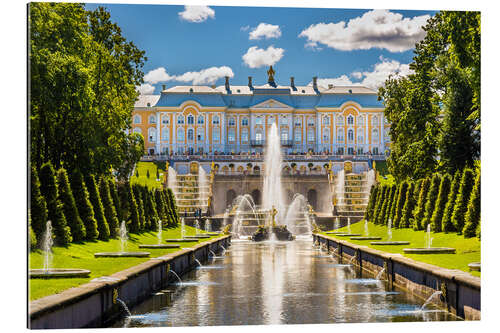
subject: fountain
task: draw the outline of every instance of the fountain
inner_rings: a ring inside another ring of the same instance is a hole
[[[391,245],[395,246],[400,245],[407,245],[411,243],[407,241],[392,241],[392,221],[393,220],[389,219],[387,229],[387,241],[380,241],[372,242],[369,244],[374,245],[386,245],[391,246]],[[382,238],[377,238],[380,239]]]
[[[364,230],[365,236],[358,236],[350,237],[351,240],[381,240],[381,237],[375,236],[369,236],[369,231],[368,220],[365,220],[364,225]]]
[[[196,242],[199,240],[194,236],[186,236],[185,222],[184,218],[181,218],[181,238],[167,239],[165,239],[165,242],[169,243],[173,243],[192,242]]]
[[[176,272],[170,269],[168,272],[171,273],[175,274],[174,275],[178,280],[181,285],[183,283],[182,280]]]
[[[42,250],[44,254],[43,269],[29,269],[29,277],[32,278],[77,278],[88,277],[92,273],[88,270],[80,269],[73,269],[51,268],[52,260],[53,256],[52,251],[53,241],[53,237],[51,221],[49,219],[46,223],[46,229],[44,235],[43,234]]]
[[[206,235],[212,236],[216,236],[220,235],[220,232],[218,232],[212,231],[211,222],[209,219],[205,219]]]
[[[196,218],[194,225],[195,231],[195,235],[188,236],[184,236],[183,238],[188,239],[194,239],[194,240],[210,238],[211,236],[206,234],[202,234],[197,231],[201,230],[201,229],[199,221]]]
[[[143,244],[139,245],[139,248],[161,249],[168,248],[180,248],[180,244],[162,244],[162,224],[161,220],[158,220],[157,225],[158,230],[157,237],[157,244]],[[123,250],[123,244],[122,246],[122,252]]]
[[[340,221],[338,215],[335,219],[334,226],[333,230],[338,230],[340,227]],[[343,234],[346,232],[338,231],[328,231],[330,232],[326,232],[326,234]]]
[[[288,229],[295,235],[312,235],[312,222],[313,214],[309,212],[309,206],[305,197],[301,194],[295,194],[290,205],[286,214],[285,221]]]
[[[453,254],[456,252],[455,248],[443,247],[432,247],[431,229],[431,225],[427,223],[426,231],[424,236],[424,240],[426,244],[426,247],[422,248],[407,248],[403,249],[404,254],[405,253],[412,254]]]
[[[432,299],[439,295],[442,295],[442,291],[435,291],[424,303],[420,309],[420,311],[423,311],[428,304],[430,303]]]
[[[148,252],[129,252],[125,251],[126,249],[128,237],[127,233],[126,224],[124,220],[121,222],[119,234],[121,248],[120,252],[106,252],[94,253],[94,257],[98,258],[107,257],[119,258],[124,257],[149,257],[150,253]]]
[[[351,237],[351,239],[353,239],[352,237],[359,237],[362,235],[358,233],[351,233],[350,217],[348,217],[347,220],[347,233],[337,233],[336,235],[340,237]]]

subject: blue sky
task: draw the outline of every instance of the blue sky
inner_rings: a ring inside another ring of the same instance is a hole
[[[414,43],[424,36],[421,26],[435,11],[377,11],[352,9],[233,7],[209,6],[190,7],[170,5],[139,5],[99,4],[109,9],[112,18],[122,29],[123,35],[145,51],[148,59],[144,67],[145,83],[140,91],[144,93],[159,93],[161,85],[223,84],[225,75],[231,76],[231,85],[247,85],[247,76],[252,76],[255,85],[266,84],[266,70],[271,63],[276,71],[277,84],[289,85],[290,76],[294,76],[296,85],[308,85],[313,76],[317,76],[321,85],[362,84],[375,89],[382,84],[389,73],[397,72],[403,75],[409,73],[408,65],[412,60]],[[96,8],[98,4],[87,4],[88,9]]]

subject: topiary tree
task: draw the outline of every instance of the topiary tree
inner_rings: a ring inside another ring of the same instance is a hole
[[[144,203],[142,199],[142,194],[138,184],[133,184],[132,187],[133,192],[137,207],[137,209],[139,220],[139,230],[144,230],[146,224],[144,212]]]
[[[56,243],[61,246],[67,246],[72,240],[71,231],[67,223],[65,215],[64,216],[63,206],[59,199],[59,193],[55,173],[52,165],[49,161],[48,163],[43,164],[40,170],[40,191],[45,198],[47,203],[48,214],[48,218],[52,223],[55,240]]]
[[[417,183],[413,182],[410,182],[406,194],[405,203],[404,203],[401,215],[401,219],[399,222],[399,227],[402,228],[409,228],[411,224],[411,222],[413,218],[413,212],[416,202],[414,192],[415,192],[417,187]]]
[[[395,184],[390,186],[389,194],[387,200],[382,217],[381,224],[386,225],[387,225],[390,218],[390,212],[392,207],[392,203],[397,189],[397,187]],[[391,223],[392,225],[392,221],[391,219]]]
[[[427,194],[426,201],[424,208],[424,217],[422,221],[422,225],[423,229],[426,229],[427,225],[431,223],[431,218],[435,208],[438,195],[440,183],[441,183],[441,178],[439,174],[435,173],[431,178],[430,187]]]
[[[119,226],[120,222],[119,222],[115,208],[113,202],[109,186],[109,183],[107,179],[102,176],[99,182],[99,190],[106,220],[108,222],[109,230],[109,238],[116,238],[119,233]]]
[[[159,218],[160,219],[157,211],[155,202],[153,194],[150,190],[145,187],[144,186],[144,191],[146,199],[146,206],[148,211],[149,227],[150,230],[154,230],[158,231],[157,228]]]
[[[381,203],[379,207],[379,211],[376,217],[375,224],[382,225],[384,220],[384,216],[388,201],[390,196],[391,186],[386,186],[386,190],[384,191],[383,196],[381,199]]]
[[[388,219],[391,219],[391,223],[393,227],[394,225],[394,221],[397,205],[397,200],[399,196],[399,191],[400,193],[402,183],[398,185],[395,185],[396,187],[392,201]]]
[[[97,239],[99,235],[97,224],[94,214],[94,210],[89,198],[89,194],[82,175],[79,171],[75,171],[70,178],[71,186],[78,211],[79,215],[82,220],[85,227],[86,233],[86,240],[92,241]]]
[[[139,232],[141,228],[141,224],[138,210],[138,206],[134,195],[134,192],[130,183],[126,183],[125,185],[127,196],[127,204],[129,215],[130,221],[128,230],[132,233],[137,233]]]
[[[175,217],[171,207],[170,199],[167,190],[163,190],[161,191],[162,201],[163,199],[166,215],[166,223],[168,228],[171,228],[175,226]]]
[[[453,212],[451,220],[456,229],[459,235],[461,234],[465,223],[465,216],[467,209],[467,205],[469,201],[473,186],[474,186],[474,177],[472,169],[468,168],[465,168],[461,179],[458,193]]]
[[[420,191],[415,209],[413,213],[413,221],[412,226],[414,230],[423,230],[424,228],[423,224],[422,224],[424,216],[425,210],[425,206],[427,195],[430,185],[430,178],[425,178],[422,182],[420,187]]]
[[[431,230],[434,232],[442,232],[442,220],[445,207],[448,197],[450,189],[452,177],[448,174],[445,174],[441,179],[437,198],[434,210],[430,220],[431,226]]]
[[[113,179],[109,178],[107,180],[109,191],[111,196],[114,209],[115,209],[116,215],[118,219],[118,224],[119,226],[121,219],[122,221],[121,214],[121,202],[118,194],[117,187]],[[108,220],[108,224],[110,223]]]
[[[98,187],[94,175],[88,175],[86,178],[86,184],[88,188],[90,200],[94,209],[94,212],[97,223],[99,235],[98,238],[105,241],[109,240],[110,234],[109,226],[104,213],[104,208],[101,199]]]
[[[46,200],[42,195],[40,191],[40,182],[35,167],[31,165],[30,184],[30,197],[28,211],[29,215],[31,219],[31,225],[33,229],[35,236],[37,240],[36,244],[41,244],[41,241],[46,225],[48,213]]]
[[[31,217],[28,210],[28,236],[30,252],[36,249],[37,245],[37,239],[34,231],[33,230],[31,223]]]
[[[64,168],[60,168],[57,173],[57,180],[59,192],[59,199],[63,205],[64,213],[68,224],[71,230],[71,234],[74,242],[81,242],[85,240],[86,234],[86,230],[83,222],[79,214],[73,194],[72,190],[70,186],[69,179],[66,171]]]
[[[117,186],[117,191],[119,199],[120,210],[118,212],[117,210],[118,217],[120,221],[128,221],[130,217],[130,206],[128,188],[129,183],[122,183]]]
[[[442,225],[441,229],[446,233],[456,231],[455,227],[453,224],[451,219],[453,212],[458,191],[460,183],[461,176],[461,172],[457,170],[454,176],[451,184],[449,193],[445,207],[443,213],[442,221]]]
[[[173,227],[177,227],[179,224],[179,218],[178,211],[175,199],[175,197],[171,189],[167,189],[168,197],[169,204],[173,219]]]
[[[378,218],[382,209],[382,207],[385,197],[388,187],[389,186],[383,185],[379,191],[379,194],[377,199],[376,202],[372,219],[374,224],[377,224],[378,222]]]
[[[399,228],[402,217],[403,208],[406,200],[406,196],[409,186],[408,182],[404,181],[400,185],[398,196],[396,202],[396,207],[394,213],[393,225],[395,228]]]
[[[472,190],[468,204],[467,209],[465,216],[465,224],[463,229],[463,233],[465,238],[470,238],[476,236],[477,229],[480,223],[480,191],[481,193],[480,184],[480,173],[478,172],[476,176],[474,186]]]
[[[365,211],[364,218],[366,221],[370,221],[372,216],[375,203],[378,192],[379,186],[372,186],[370,190],[369,202]]]

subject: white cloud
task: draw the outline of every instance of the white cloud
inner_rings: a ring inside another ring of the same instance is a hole
[[[144,77],[144,81],[153,84],[155,84],[159,82],[163,82],[171,80],[174,78],[167,73],[165,68],[163,67],[159,67],[159,68],[149,71]]]
[[[387,10],[373,10],[364,14],[360,17],[353,18],[347,22],[341,21],[337,23],[323,23],[313,24],[299,34],[299,37],[305,37],[310,45],[323,44],[331,48],[345,51],[356,50],[365,50],[373,48],[387,49],[391,52],[402,52],[414,48],[415,43],[423,39],[425,35],[425,31],[422,28],[430,17],[429,15],[418,16],[411,18],[405,18],[400,14],[391,12]]]
[[[234,77],[234,74],[231,68],[226,66],[220,67],[212,67],[196,72],[187,72],[179,76],[176,76],[175,79],[176,81],[187,82],[192,82],[194,85],[211,84],[215,83],[218,79],[225,77],[225,76]]]
[[[242,26],[240,29],[240,31],[247,31],[251,28],[250,27],[249,25],[245,25],[247,26]]]
[[[139,86],[137,86],[137,91],[142,95],[149,95],[154,93],[155,87],[152,85],[148,83],[144,83]]]
[[[283,57],[285,49],[280,48],[276,48],[272,45],[265,49],[261,49],[256,46],[250,47],[247,51],[242,57],[243,60],[248,67],[252,68],[256,68],[273,65],[279,61]]]
[[[319,86],[327,87],[331,84],[338,86],[364,86],[376,90],[380,87],[383,86],[390,74],[397,74],[401,76],[406,76],[413,73],[408,64],[402,64],[398,61],[379,57],[380,62],[375,64],[372,71],[364,71],[362,72],[358,71],[352,72],[349,76],[345,74],[335,78],[318,78],[317,82]],[[357,82],[352,82],[351,77],[357,80]],[[308,84],[312,86],[312,83]]]
[[[205,21],[209,18],[215,18],[215,11],[207,6],[194,6],[184,5],[185,11],[177,13],[181,19],[191,22],[196,23],[200,23]]]
[[[273,25],[265,23],[261,23],[249,33],[249,39],[252,40],[257,40],[261,38],[269,39],[272,38],[279,38],[281,35],[281,31],[278,25]]]

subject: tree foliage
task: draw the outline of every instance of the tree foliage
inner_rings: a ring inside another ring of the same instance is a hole
[[[421,224],[422,224],[423,229],[426,229],[427,225],[431,223],[431,218],[433,213],[435,209],[436,202],[438,195],[439,187],[441,182],[441,178],[439,174],[435,173],[432,177],[430,182],[430,186],[425,200],[424,212],[424,216]]]
[[[57,173],[57,178],[59,193],[59,198],[63,206],[64,213],[68,224],[71,230],[71,234],[74,242],[80,242],[84,240],[86,236],[86,230],[82,220],[79,214],[69,181],[69,179],[66,171],[64,168],[60,168]]]
[[[468,238],[476,236],[476,233],[480,223],[480,205],[480,196],[481,192],[480,185],[481,180],[480,174],[478,171],[475,181],[474,185],[467,208],[465,219],[465,224],[463,230],[464,237]]]
[[[451,177],[449,174],[445,174],[441,179],[437,198],[435,206],[431,218],[431,230],[434,232],[442,232],[442,222],[445,206],[447,202],[451,185]]]
[[[430,186],[430,178],[426,178],[421,182],[420,191],[418,195],[418,200],[415,209],[413,213],[413,221],[412,226],[414,230],[422,230],[426,227],[422,223],[424,217],[425,211],[425,207],[427,196],[428,191]]]
[[[92,241],[97,239],[99,235],[97,224],[94,214],[94,210],[89,198],[89,193],[86,186],[84,182],[83,176],[80,171],[76,171],[70,176],[71,185],[73,193],[78,210],[80,216],[84,224],[86,232],[86,240],[90,240]]]
[[[414,192],[418,190],[418,184],[413,182],[410,182],[406,195],[405,202],[403,207],[401,219],[399,222],[399,228],[409,228],[411,224],[411,222],[413,218],[413,212],[416,202]]]
[[[453,213],[456,199],[460,183],[461,175],[461,171],[457,170],[454,175],[450,188],[446,204],[443,213],[442,222],[442,231],[446,233],[456,231],[455,227],[452,222],[451,218]]]
[[[37,239],[37,243],[41,245],[41,240],[46,227],[47,218],[48,214],[46,200],[42,195],[40,191],[40,183],[36,169],[34,166],[31,166],[30,181],[30,196],[28,213],[30,217],[31,222],[31,226],[34,232]]]
[[[106,178],[102,177],[99,182],[99,191],[101,198],[102,203],[104,210],[104,214],[109,227],[109,236],[112,238],[117,238],[119,231],[119,222],[110,190],[108,181]]]
[[[465,216],[467,209],[467,207],[474,184],[474,178],[473,171],[467,167],[463,172],[460,182],[460,184],[452,215],[451,217],[451,221],[454,226],[456,231],[461,235],[465,222]]]
[[[402,219],[402,215],[404,206],[406,201],[406,197],[409,186],[408,182],[406,181],[405,181],[400,184],[400,187],[396,203],[396,208],[394,213],[394,217],[393,224],[395,228],[400,228],[400,223]]]

